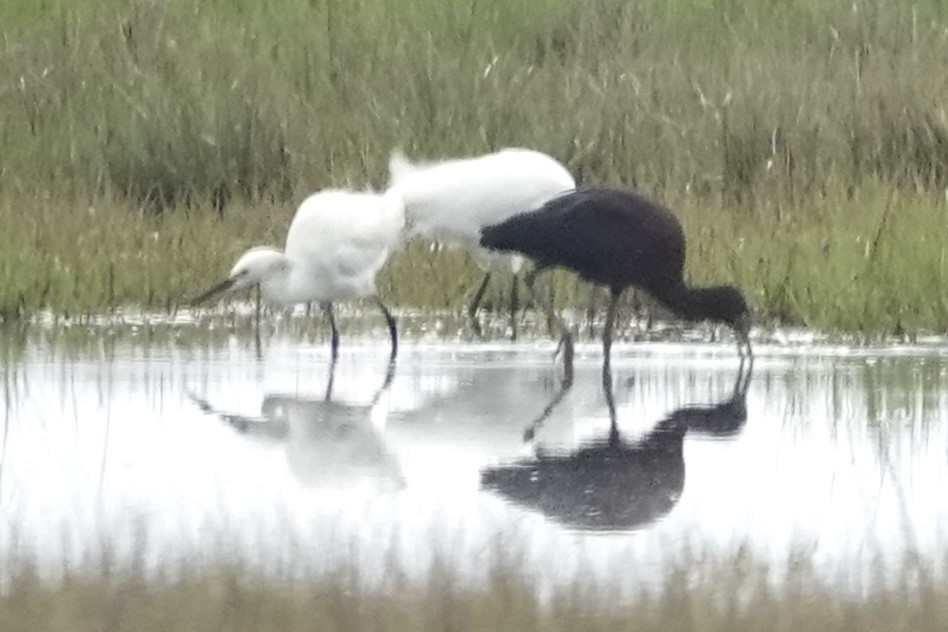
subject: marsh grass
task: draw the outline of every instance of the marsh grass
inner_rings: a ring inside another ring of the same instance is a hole
[[[830,2],[738,3],[716,0],[570,2],[566,0],[503,3],[359,0],[355,2],[287,0],[278,4],[110,1],[13,5],[4,9],[0,109],[5,113],[3,175],[14,186],[73,192],[116,191],[145,206],[161,209],[207,202],[223,209],[232,199],[285,198],[334,183],[382,184],[388,151],[396,146],[428,156],[467,154],[508,145],[531,145],[560,157],[595,182],[629,182],[659,193],[687,190],[742,201],[775,198],[800,204],[835,182],[858,188],[866,178],[880,178],[897,186],[942,192],[948,184],[948,124],[943,107],[948,78],[928,71],[948,63],[948,11],[942,3]]]
[[[783,2],[570,0],[487,2],[288,0],[279,3],[113,0],[33,3],[10,0],[0,7],[0,319],[48,309],[73,314],[132,304],[169,311],[229,268],[235,255],[252,243],[280,242],[293,208],[308,192],[329,186],[384,186],[388,153],[396,146],[422,158],[469,154],[512,145],[531,146],[559,157],[589,182],[634,185],[668,201],[688,225],[690,275],[700,282],[736,282],[748,292],[762,321],[898,334],[948,327],[948,266],[943,237],[948,218],[948,75],[931,70],[948,66],[948,6],[938,1]],[[382,282],[383,291],[401,307],[458,308],[477,282],[478,271],[462,252],[432,253],[418,243],[393,260]],[[557,306],[586,306],[589,292],[568,275],[557,274],[554,293]],[[490,290],[494,305],[505,288]]]
[[[842,331],[910,335],[921,330],[944,331],[948,319],[948,245],[944,239],[944,209],[932,206],[926,195],[895,191],[881,184],[863,187],[850,199],[844,192],[814,202],[806,217],[765,209],[748,216],[733,215],[720,205],[703,205],[684,195],[676,207],[690,240],[686,270],[693,283],[732,282],[745,289],[763,325],[778,323]],[[20,203],[0,203],[0,313],[8,318],[48,309],[75,317],[132,304],[172,313],[229,270],[236,257],[251,244],[281,244],[289,219],[288,206],[270,203],[232,205],[226,220],[200,209],[157,217],[132,211],[122,204],[108,199],[78,207],[48,198]],[[482,274],[462,249],[438,250],[414,241],[392,259],[378,281],[381,295],[403,309],[450,310],[465,306]],[[560,271],[537,283],[536,302],[520,289],[525,303],[547,302],[552,282],[554,305],[585,310],[593,300],[600,312],[606,297],[569,273]],[[500,275],[489,289],[486,306],[504,314],[511,279]]]
[[[211,552],[151,567],[141,559],[121,560],[107,551],[50,575],[29,556],[20,556],[4,568],[5,580],[0,596],[0,628],[6,631],[80,632],[87,630],[243,630],[291,632],[295,630],[649,630],[713,631],[772,630],[912,630],[921,632],[941,630],[948,613],[948,590],[943,581],[917,572],[917,566],[907,561],[891,583],[870,580],[862,592],[847,594],[820,576],[803,556],[789,559],[785,568],[771,569],[748,554],[683,554],[664,569],[661,580],[619,600],[609,587],[585,583],[581,577],[543,593],[535,581],[518,570],[518,557],[500,547],[483,559],[484,578],[477,581],[462,578],[449,556],[435,558],[423,579],[411,579],[396,569],[387,570],[383,581],[369,582],[348,563],[324,573],[284,574],[262,571],[233,553]]]

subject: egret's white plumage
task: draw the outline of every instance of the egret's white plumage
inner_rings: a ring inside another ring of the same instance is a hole
[[[230,288],[235,289],[259,284],[262,297],[270,303],[284,306],[313,301],[325,304],[370,296],[376,297],[375,277],[399,241],[405,222],[404,207],[399,196],[391,192],[384,194],[338,190],[327,190],[308,196],[300,206],[289,228],[284,251],[269,247],[254,247],[240,257],[226,280],[204,293],[196,302],[200,302],[214,294]],[[389,312],[379,300],[391,333],[393,356],[397,345],[394,323]],[[333,356],[337,353],[338,337],[329,311],[333,335]]]
[[[393,153],[389,164],[391,189],[401,196],[412,235],[419,234],[440,241],[460,244],[477,253],[482,261],[487,262],[502,258],[509,261],[511,256],[488,251],[479,246],[480,231],[483,227],[499,223],[514,215],[538,208],[551,198],[575,189],[575,179],[564,166],[548,155],[528,149],[509,148],[493,153],[474,157],[424,163],[413,163],[399,152]]]
[[[563,165],[553,158],[538,151],[516,148],[509,148],[480,156],[424,163],[412,162],[400,152],[395,152],[389,160],[390,191],[396,191],[403,201],[410,236],[421,235],[433,240],[464,246],[470,250],[486,274],[468,311],[473,319],[492,270],[508,269],[516,275],[524,260],[518,255],[487,250],[479,246],[480,232],[484,227],[497,224],[515,215],[539,208],[550,199],[576,189],[575,179]]]

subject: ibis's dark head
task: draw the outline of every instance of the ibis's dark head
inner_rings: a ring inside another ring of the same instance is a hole
[[[748,344],[751,321],[750,311],[744,296],[741,291],[732,286],[721,286],[704,289],[704,305],[708,319],[725,323],[733,329],[743,343]]]
[[[650,289],[653,295],[679,316],[691,321],[700,321],[707,320],[726,324],[733,329],[740,342],[739,348],[743,357],[745,348],[747,355],[751,355],[749,336],[751,321],[750,311],[743,294],[734,286],[721,286],[690,288],[681,283],[666,285],[658,285]]]

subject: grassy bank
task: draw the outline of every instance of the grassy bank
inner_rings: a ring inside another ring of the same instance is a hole
[[[436,562],[426,580],[414,581],[394,572],[379,586],[369,587],[352,568],[323,575],[293,579],[266,578],[235,559],[194,560],[153,573],[102,558],[83,571],[71,570],[55,581],[41,579],[33,566],[20,562],[0,595],[0,627],[7,632],[42,630],[49,632],[79,632],[89,630],[219,630],[223,631],[368,630],[517,630],[595,630],[735,632],[757,630],[887,631],[910,630],[921,632],[942,630],[948,614],[948,587],[943,580],[919,579],[908,566],[894,586],[868,588],[864,595],[842,598],[801,559],[789,563],[784,580],[775,585],[768,577],[769,570],[747,556],[731,559],[708,556],[670,565],[661,584],[619,602],[607,587],[584,585],[581,580],[555,589],[544,602],[532,580],[521,575],[511,561],[495,560],[483,584],[462,581],[451,566]]]
[[[745,288],[762,319],[826,328],[890,333],[948,329],[948,260],[944,236],[948,217],[948,75],[932,71],[948,63],[948,7],[942,3],[833,2],[737,3],[724,0],[483,2],[286,0],[279,3],[115,0],[8,1],[0,10],[0,316],[9,318],[45,308],[72,313],[130,304],[168,310],[229,268],[234,256],[249,244],[280,240],[294,206],[307,192],[328,186],[384,185],[387,155],[394,146],[424,157],[470,154],[513,144],[549,151],[592,182],[634,185],[669,201],[685,222],[691,243],[688,270],[695,281],[733,281]],[[478,273],[462,253],[432,254],[417,245],[394,259],[381,286],[401,307],[457,307]],[[558,304],[585,304],[587,291],[563,274],[556,279]]]
[[[899,192],[881,185],[863,188],[850,200],[843,194],[815,201],[806,218],[796,214],[778,218],[779,208],[765,207],[755,214],[733,214],[682,195],[676,205],[689,237],[688,271],[695,283],[733,282],[745,289],[762,322],[774,321],[831,330],[896,333],[924,330],[944,331],[948,325],[948,246],[942,207],[931,205],[925,195]],[[280,243],[288,220],[287,206],[271,203],[232,205],[226,220],[201,210],[173,213],[161,218],[138,214],[121,202],[103,200],[78,206],[40,198],[24,212],[24,205],[0,203],[0,314],[27,314],[47,307],[74,316],[137,303],[151,309],[173,311],[228,270],[243,249],[257,243]],[[381,294],[399,306],[432,309],[458,308],[465,303],[481,274],[465,253],[455,250],[435,252],[416,242],[394,257],[380,279]],[[555,276],[555,295],[558,307],[589,305],[590,288],[565,271]],[[507,283],[494,283],[489,298],[500,299],[507,291]]]

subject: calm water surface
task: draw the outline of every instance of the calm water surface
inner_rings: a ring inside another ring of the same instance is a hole
[[[341,560],[354,561],[370,575],[395,560],[409,573],[427,568],[436,553],[477,575],[499,541],[517,547],[526,572],[549,581],[582,577],[619,587],[644,581],[688,546],[728,554],[742,547],[777,565],[801,554],[831,575],[863,576],[879,558],[897,564],[907,555],[933,562],[944,559],[948,504],[948,344],[858,348],[794,344],[757,346],[753,371],[742,370],[731,344],[617,344],[612,352],[617,424],[613,428],[600,380],[601,349],[593,342],[578,345],[575,383],[527,443],[523,433],[559,393],[559,373],[549,341],[472,343],[404,341],[394,373],[389,373],[386,339],[345,339],[330,385],[328,345],[275,335],[258,355],[251,342],[235,337],[216,345],[172,338],[158,342],[91,332],[76,346],[36,333],[4,341],[0,421],[0,549],[23,543],[52,560],[80,554],[107,539],[117,551],[143,546],[159,557],[172,550],[186,556],[214,541],[267,564],[331,566]]]

